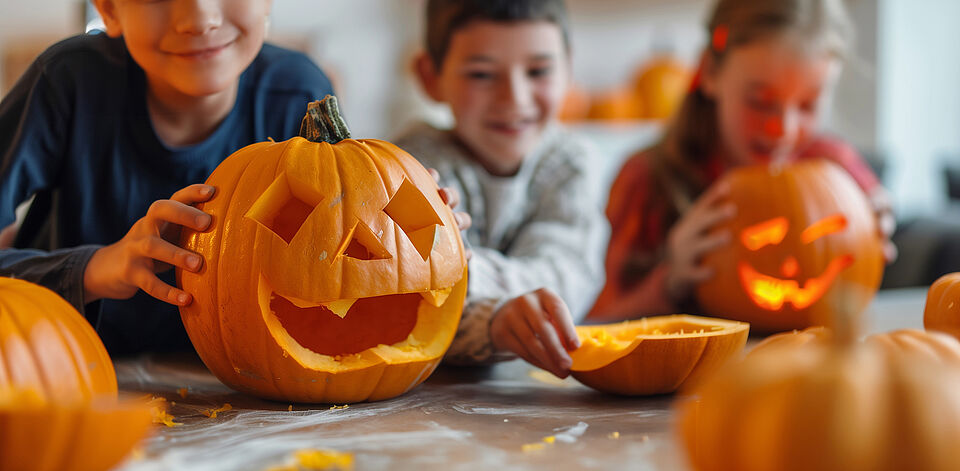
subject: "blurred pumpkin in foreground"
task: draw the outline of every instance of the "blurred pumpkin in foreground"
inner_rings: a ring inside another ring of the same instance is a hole
[[[149,408],[139,401],[118,401],[116,377],[112,363],[100,339],[86,320],[64,300],[49,289],[21,280],[0,277],[0,469],[33,471],[50,470],[80,470],[103,471],[119,463],[150,430],[151,416]]]

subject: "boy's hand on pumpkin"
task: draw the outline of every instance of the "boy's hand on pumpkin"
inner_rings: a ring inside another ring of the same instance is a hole
[[[460,204],[460,196],[458,191],[452,187],[442,187],[437,189],[442,201],[446,204],[453,210]],[[466,231],[472,224],[472,219],[469,213],[454,211],[453,215],[460,231]],[[439,182],[440,177],[438,172],[431,167],[428,171],[435,181]],[[472,256],[472,252],[468,248],[464,256],[469,260]]]
[[[710,188],[701,196],[673,227],[667,235],[666,252],[666,261],[668,268],[666,278],[666,287],[668,296],[675,301],[682,299],[687,296],[694,286],[713,277],[713,270],[701,264],[702,258],[707,254],[728,244],[732,238],[729,231],[711,231],[714,227],[733,218],[736,213],[736,208],[733,204],[724,201],[729,192],[728,184],[722,183]]]
[[[883,238],[883,250],[886,263],[893,263],[897,258],[898,254],[898,250],[891,240],[896,228],[896,220],[893,213],[892,203],[888,193],[884,188],[879,186],[870,193],[869,198],[877,218],[878,226],[880,234]]]
[[[152,204],[144,217],[137,221],[120,241],[97,250],[89,262],[84,273],[85,303],[103,298],[122,299],[131,298],[140,288],[154,298],[179,306],[188,305],[192,300],[190,294],[162,282],[155,274],[176,266],[195,273],[201,268],[203,259],[200,255],[177,246],[181,226],[198,231],[206,230],[211,223],[211,216],[190,205],[207,201],[214,195],[214,187],[197,183],[178,191],[168,200],[158,200]]]
[[[569,310],[561,298],[549,290],[542,288],[535,291],[512,299],[502,305],[491,320],[490,329],[491,340],[497,350],[513,352],[528,362],[538,367],[551,372],[562,379],[568,376],[572,361],[568,353],[581,345]]]

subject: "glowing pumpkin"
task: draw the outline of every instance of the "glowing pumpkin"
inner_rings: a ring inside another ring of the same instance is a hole
[[[119,463],[149,430],[151,422],[149,407],[136,401],[118,401],[115,370],[100,339],[86,320],[62,298],[46,288],[20,280],[0,277],[0,469],[33,471],[52,470],[106,470]]]
[[[952,273],[939,278],[929,289],[924,312],[924,325],[926,329],[942,331],[960,339],[960,273]]]
[[[668,57],[659,57],[644,65],[638,72],[634,80],[633,92],[639,102],[644,104],[642,118],[662,120],[671,118],[679,107],[689,89],[692,76],[690,69],[686,66],[675,60]]]
[[[576,327],[582,345],[571,353],[573,376],[583,384],[602,391],[626,395],[647,395],[673,392],[694,382],[740,352],[746,343],[749,327],[746,323],[684,315],[654,317],[614,324],[583,326]]]
[[[266,142],[249,145],[227,158],[206,181],[217,188],[214,198],[199,207],[213,217],[212,229],[203,233],[184,233],[182,245],[203,255],[205,262],[201,273],[177,272],[183,289],[195,295],[194,303],[181,309],[182,321],[203,362],[222,382],[238,390],[262,397],[286,401],[339,403],[390,398],[402,394],[425,380],[433,372],[455,335],[465,296],[467,267],[462,243],[452,212],[440,199],[435,181],[415,159],[387,141],[350,139],[333,97],[311,104],[299,136],[280,143]]]
[[[729,246],[715,251],[704,258],[704,264],[714,269],[716,274],[712,279],[697,286],[697,298],[703,310],[711,315],[746,321],[757,331],[770,332],[802,328],[823,323],[835,310],[863,311],[878,289],[884,266],[881,240],[872,208],[863,192],[842,168],[826,160],[802,161],[776,170],[765,165],[733,169],[722,177],[730,186],[729,200],[737,207],[737,217],[717,229],[730,231],[733,239]]]

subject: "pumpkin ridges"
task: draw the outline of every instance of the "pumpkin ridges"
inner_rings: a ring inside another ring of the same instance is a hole
[[[51,400],[52,389],[45,374],[43,374],[43,364],[35,354],[31,340],[26,328],[20,324],[17,314],[12,313],[7,316],[9,326],[13,331],[11,337],[4,339],[4,343],[10,342],[11,338],[18,339],[22,355],[15,358],[9,358],[9,349],[4,355],[8,360],[11,371],[29,372],[32,377],[32,383],[25,384],[21,379],[13,378],[15,382],[14,387],[28,389],[33,388],[47,400]],[[26,359],[30,363],[28,369],[22,366]],[[20,363],[21,367],[14,369],[12,365]],[[30,302],[29,298],[20,300]],[[44,309],[38,312],[45,312]]]

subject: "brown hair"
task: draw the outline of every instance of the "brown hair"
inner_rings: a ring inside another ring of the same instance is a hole
[[[707,24],[709,42],[703,53],[705,58],[718,67],[731,49],[776,34],[795,32],[838,57],[845,57],[852,41],[853,29],[841,0],[718,0]],[[683,212],[708,185],[701,166],[714,152],[718,143],[717,105],[694,84],[660,142],[653,148],[653,167],[657,177],[664,181],[677,212]]]
[[[453,34],[475,20],[486,20],[500,22],[547,21],[556,24],[560,29],[566,46],[569,50],[569,30],[567,13],[563,0],[429,0],[426,9],[426,46],[427,52],[435,66],[440,69],[444,61]]]

